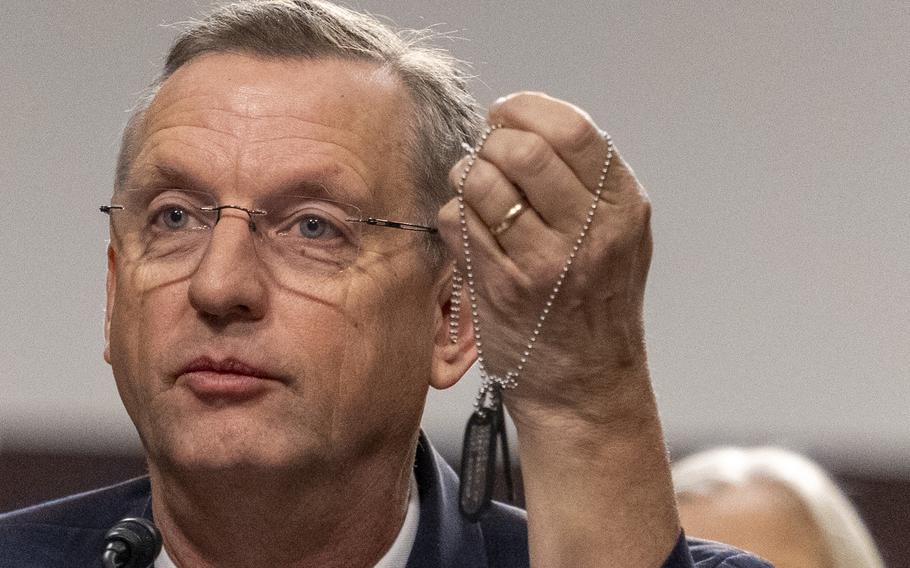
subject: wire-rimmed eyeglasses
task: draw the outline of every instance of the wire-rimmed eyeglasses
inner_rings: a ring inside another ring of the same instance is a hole
[[[248,225],[257,255],[276,274],[291,272],[295,274],[305,273],[311,282],[314,278],[329,278],[353,264],[363,249],[376,246],[374,242],[365,242],[362,227],[369,226],[435,234],[439,231],[433,226],[363,215],[357,206],[318,197],[292,194],[270,195],[250,207],[233,204],[219,204],[211,194],[199,190],[135,189],[116,192],[110,204],[101,206],[100,211],[110,216],[112,234],[129,260],[141,261],[146,268],[145,272],[160,279],[178,278],[187,275],[197,266],[209,243],[215,226],[236,211]]]

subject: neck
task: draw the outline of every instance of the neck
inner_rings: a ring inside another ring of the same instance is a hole
[[[230,566],[239,568],[269,566],[373,566],[395,540],[405,517],[415,444],[394,456],[380,455],[343,467],[280,471],[273,468],[245,468],[241,471],[168,471],[150,462],[153,510],[156,523],[162,533],[168,554],[178,566],[209,567]]]

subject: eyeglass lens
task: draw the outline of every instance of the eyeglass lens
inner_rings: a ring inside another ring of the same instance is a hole
[[[360,218],[360,210],[353,206],[324,199],[297,195],[273,195],[252,207],[241,204],[217,204],[209,193],[189,190],[157,190],[125,190],[114,195],[111,205],[112,232],[119,242],[119,251],[126,261],[141,263],[144,283],[152,287],[187,278],[195,272],[206,253],[218,225],[230,217],[243,218],[260,263],[279,284],[306,293],[324,296],[338,293],[343,272],[356,262],[361,248],[361,224],[348,220]]]

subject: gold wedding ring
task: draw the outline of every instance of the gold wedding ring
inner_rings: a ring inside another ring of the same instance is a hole
[[[509,229],[520,215],[528,209],[527,202],[523,199],[510,208],[502,220],[494,226],[490,227],[492,235],[497,236]]]

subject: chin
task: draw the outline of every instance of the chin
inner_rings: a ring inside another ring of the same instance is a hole
[[[160,438],[155,446],[147,448],[150,458],[158,467],[188,473],[268,472],[275,473],[291,470],[301,472],[314,468],[324,468],[327,461],[331,461],[327,446],[322,438],[315,433],[299,427],[293,430],[275,424],[221,419],[217,420],[194,420],[192,425],[170,424],[166,435]]]

